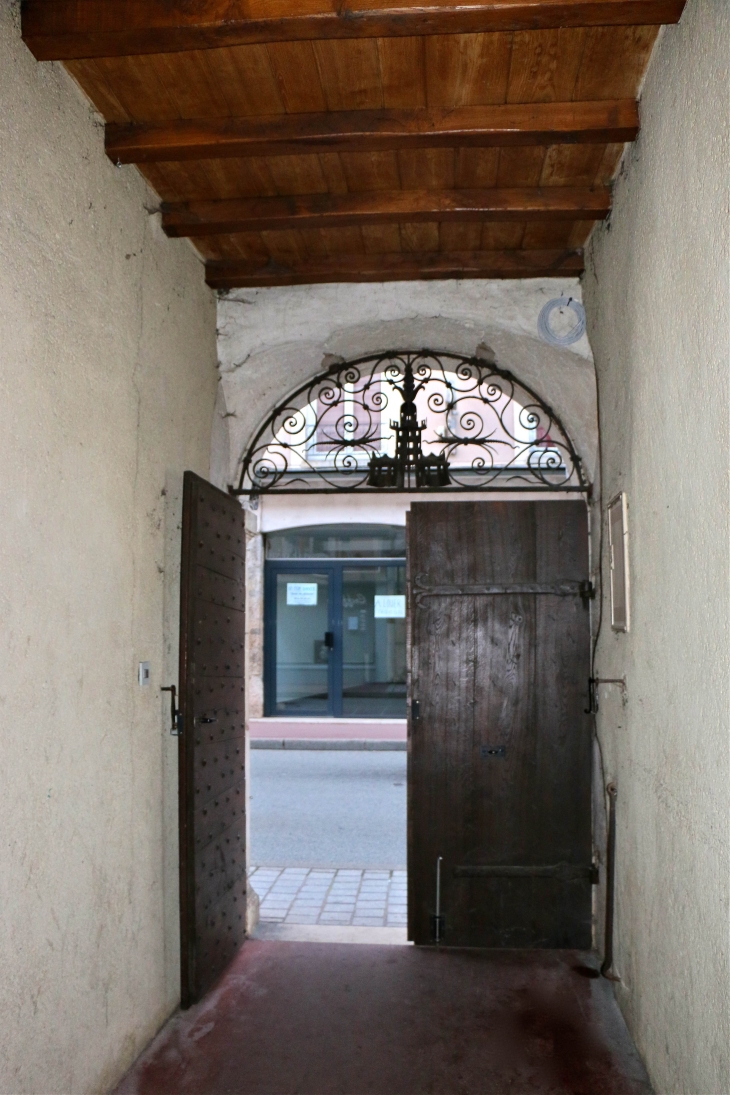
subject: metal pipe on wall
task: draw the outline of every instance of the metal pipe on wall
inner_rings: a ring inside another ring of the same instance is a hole
[[[621,979],[612,972],[613,960],[613,940],[615,885],[616,831],[616,810],[617,786],[612,782],[607,785],[606,790],[609,797],[609,809],[607,851],[607,878],[605,919],[604,960],[600,969],[601,974],[607,979],[617,981]]]

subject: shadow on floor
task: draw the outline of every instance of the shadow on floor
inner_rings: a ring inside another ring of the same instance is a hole
[[[571,951],[489,951],[249,940],[214,990],[196,1007],[171,1019],[117,1089],[118,1095],[347,1095],[646,1095],[652,1091],[607,982],[594,976],[594,959]]]

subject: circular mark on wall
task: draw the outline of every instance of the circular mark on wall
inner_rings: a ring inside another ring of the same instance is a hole
[[[584,334],[586,326],[585,310],[580,302],[571,297],[561,296],[546,303],[541,310],[538,319],[538,333],[543,340],[552,345],[563,347],[576,343]]]

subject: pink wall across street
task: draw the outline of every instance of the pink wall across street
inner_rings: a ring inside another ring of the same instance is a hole
[[[406,741],[406,719],[377,719],[251,718],[249,722],[249,734],[251,739],[312,739],[343,740]]]

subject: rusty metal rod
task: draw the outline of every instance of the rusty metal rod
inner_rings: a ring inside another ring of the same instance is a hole
[[[616,810],[617,788],[614,783],[609,783],[606,789],[609,799],[609,809],[607,851],[607,875],[605,921],[604,960],[600,969],[601,974],[607,979],[616,981],[621,980],[612,972],[613,958],[613,940],[614,918],[616,840]]]

